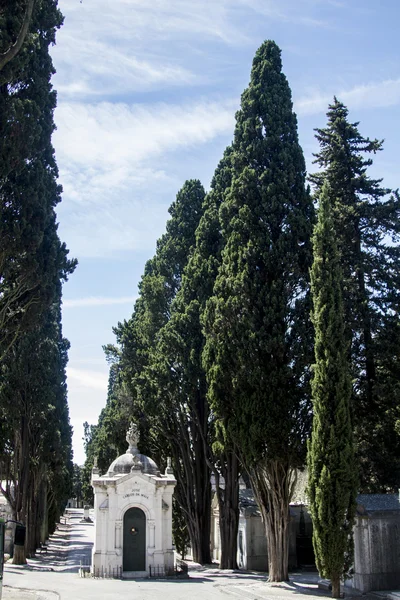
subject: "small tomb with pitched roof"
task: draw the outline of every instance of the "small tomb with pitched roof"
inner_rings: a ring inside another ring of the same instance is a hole
[[[129,578],[138,577],[146,577],[152,574],[168,574],[174,569],[174,555],[172,537],[172,499],[176,482],[169,460],[165,473],[161,474],[154,460],[138,452],[138,427],[132,423],[126,437],[129,446],[127,452],[113,461],[106,474],[101,475],[95,466],[92,472],[92,485],[94,490],[95,536],[92,558],[92,571],[94,575]]]
[[[346,586],[355,588],[364,593],[383,590],[398,590],[400,585],[400,499],[398,494],[362,494],[357,497],[357,511],[354,532],[354,570],[353,577],[345,582]]]

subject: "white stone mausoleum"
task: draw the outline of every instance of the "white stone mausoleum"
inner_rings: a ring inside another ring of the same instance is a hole
[[[95,501],[95,537],[92,558],[92,569],[94,573],[102,572],[125,577],[147,577],[151,569],[168,571],[174,567],[174,555],[172,539],[172,498],[176,483],[169,461],[165,474],[161,474],[155,462],[147,456],[140,454],[137,448],[138,438],[137,426],[132,423],[126,438],[129,445],[127,452],[118,458],[111,464],[107,473],[101,476],[97,468],[93,468],[92,479]]]

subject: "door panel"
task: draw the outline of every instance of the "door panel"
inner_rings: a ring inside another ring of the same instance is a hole
[[[123,571],[146,571],[145,553],[146,549],[146,518],[144,512],[138,508],[129,508],[124,515],[123,534]]]

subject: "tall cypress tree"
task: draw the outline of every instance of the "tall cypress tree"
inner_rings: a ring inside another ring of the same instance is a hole
[[[0,391],[0,458],[1,490],[7,498],[13,510],[14,518],[28,526],[25,547],[17,547],[14,554],[14,564],[25,563],[25,554],[32,556],[47,532],[55,525],[54,519],[60,516],[63,502],[67,500],[69,474],[72,469],[71,431],[66,394],[66,372],[68,342],[62,337],[60,301],[48,310],[42,324],[17,340],[3,361]]]
[[[290,88],[282,71],[280,51],[275,42],[267,41],[258,49],[253,62],[250,85],[242,95],[241,108],[237,114],[232,156],[232,181],[219,210],[223,240],[222,262],[205,315],[206,345],[203,358],[208,371],[209,397],[224,437],[238,448],[242,462],[248,472],[265,523],[268,543],[270,581],[288,579],[288,541],[289,507],[297,467],[304,461],[304,437],[308,422],[307,366],[310,346],[307,301],[308,281],[311,258],[310,242],[313,206],[305,185],[305,163],[298,140],[296,116],[293,112]]]
[[[25,521],[29,527],[25,548],[30,555],[58,518],[72,467],[71,458],[71,429],[69,425],[65,378],[68,342],[61,337],[61,284],[74,269],[76,262],[68,259],[68,251],[58,238],[55,208],[61,198],[61,186],[57,183],[58,172],[50,137],[55,129],[53,114],[56,103],[56,94],[50,82],[54,70],[49,50],[63,19],[55,0],[36,0],[23,44],[7,63],[3,61],[0,76],[0,395],[0,426],[1,480],[17,518]],[[7,52],[20,34],[26,6],[33,6],[32,2],[5,0],[0,10],[0,54]],[[24,562],[25,554],[21,548],[14,554],[14,561]],[[10,493],[12,481],[15,493]]]
[[[27,38],[21,50],[2,70],[0,78],[0,361],[19,334],[37,326],[44,311],[54,300],[53,275],[57,268],[46,256],[46,234],[52,227],[56,227],[54,208],[61,199],[61,188],[57,182],[58,172],[51,141],[51,135],[55,128],[53,114],[56,103],[56,95],[50,82],[54,70],[48,47],[55,41],[55,32],[61,25],[63,19],[55,0],[36,0]],[[0,49],[7,49],[18,33],[26,3],[7,1],[0,15]]]
[[[154,397],[159,398],[158,407],[160,424],[169,423],[171,435],[176,441],[172,446],[176,456],[173,463],[188,472],[202,472],[205,467],[214,474],[219,508],[219,519],[221,543],[220,568],[237,568],[237,535],[239,516],[239,500],[238,495],[239,465],[237,455],[233,446],[219,443],[214,416],[209,407],[205,369],[201,363],[205,340],[201,322],[207,301],[210,297],[221,260],[222,239],[218,213],[225,193],[231,182],[231,148],[228,147],[214,174],[210,191],[203,202],[203,213],[196,232],[196,244],[183,273],[182,285],[171,307],[171,318],[160,334],[154,376],[157,383]],[[205,557],[209,555],[209,540],[201,532],[210,521],[209,490],[208,480],[201,485],[192,485],[185,474],[186,484],[192,488],[194,493],[190,504],[185,503],[185,511],[189,514],[188,527],[196,555],[200,555],[198,545],[202,546],[201,554]],[[181,457],[181,443],[185,439],[193,454],[185,456],[186,462]],[[202,505],[202,518],[198,517]],[[178,496],[181,489],[178,485],[177,492]]]
[[[326,128],[317,130],[316,136],[321,146],[315,161],[323,170],[309,178],[316,186],[317,198],[325,181],[329,183],[328,189],[341,259],[344,282],[344,304],[346,331],[351,359],[353,385],[353,400],[357,447],[361,470],[361,489],[366,492],[381,492],[396,490],[400,472],[400,438],[396,433],[394,424],[400,412],[400,397],[397,382],[396,356],[400,345],[399,328],[400,284],[400,197],[382,186],[382,180],[372,178],[367,174],[372,162],[371,156],[382,149],[382,142],[363,137],[358,130],[358,123],[349,123],[347,108],[335,98],[327,113],[328,123]]]
[[[163,466],[167,456],[172,456],[172,465],[178,482],[175,495],[185,516],[195,561],[203,563],[210,563],[210,524],[211,498],[210,469],[205,456],[206,449],[203,440],[203,432],[208,426],[208,409],[199,401],[196,405],[196,416],[192,404],[187,403],[187,386],[183,384],[175,385],[181,371],[181,365],[168,363],[176,348],[176,336],[171,322],[174,301],[181,287],[184,269],[195,245],[195,233],[200,220],[205,193],[199,180],[189,180],[184,185],[170,209],[171,218],[167,223],[166,232],[158,242],[155,256],[147,262],[139,288],[140,293],[131,319],[114,329],[120,349],[107,348],[116,355],[120,365],[122,376],[132,397],[131,414],[138,422],[140,433],[140,449],[153,457]],[[100,434],[96,430],[95,437]]]
[[[332,580],[332,596],[337,599],[340,595],[340,580],[347,572],[352,563],[353,547],[352,529],[355,515],[357,484],[357,466],[354,455],[352,426],[350,413],[351,387],[350,369],[346,337],[342,293],[343,281],[327,185],[321,191],[317,223],[313,238],[314,259],[311,274],[311,284],[313,303],[312,318],[315,330],[315,361],[312,382],[313,420],[312,438],[309,445],[308,462],[309,475],[308,492],[310,508],[313,524],[313,541],[317,566],[321,575]]]

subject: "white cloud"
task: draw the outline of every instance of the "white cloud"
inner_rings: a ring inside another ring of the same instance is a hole
[[[91,296],[91,297],[71,299],[63,299],[63,308],[67,308],[103,306],[111,305],[128,304],[133,304],[137,298],[135,296],[119,297],[97,297]]]
[[[73,387],[82,387],[103,392],[107,392],[108,382],[108,375],[104,373],[96,371],[83,369],[79,369],[71,367],[66,368],[68,382],[72,379]],[[68,383],[68,388],[72,387]]]
[[[334,94],[341,101],[352,109],[358,109],[383,108],[396,105],[400,103],[400,78],[398,79],[391,79],[380,82],[374,82],[367,84],[357,86],[349,90],[333,91],[329,94],[315,91],[295,102],[295,109],[299,115],[309,115],[327,111],[328,105],[332,103]]]
[[[332,23],[320,18],[314,18],[312,10],[308,15],[307,10],[313,9],[313,2],[311,2],[311,6],[307,7],[304,3],[294,2],[291,0],[280,0],[279,2],[275,0],[237,0],[238,2],[251,9],[256,13],[270,20],[294,23],[308,27],[319,28],[332,28]]]
[[[331,27],[332,22],[320,18],[320,8],[315,6],[315,1],[277,0],[154,0],[85,0],[81,3],[76,0],[60,0],[60,7],[65,15],[65,24],[56,37],[58,45],[52,51],[59,74],[55,79],[57,88],[63,95],[87,97],[102,95],[111,96],[182,86],[198,86],[205,78],[213,78],[198,55],[209,42],[234,47],[254,44],[254,29],[262,22],[267,26],[276,21],[293,23],[310,28]],[[203,56],[208,57],[208,51]]]
[[[60,7],[66,17],[64,25],[57,36],[58,45],[52,51],[59,74],[56,80],[56,86],[63,94],[108,95],[164,88],[172,86],[192,84],[196,85],[200,82],[198,76],[185,66],[194,38],[199,42],[212,38],[234,45],[247,40],[242,31],[241,23],[232,18],[240,0],[211,0],[205,4],[203,0],[175,0],[171,2],[167,0],[95,0],[72,1],[60,0]],[[181,50],[176,52],[177,45]]]
[[[105,102],[97,104],[61,103],[56,112],[57,131],[53,134],[61,180],[64,190],[63,201],[58,210],[60,221],[60,232],[74,255],[95,257],[106,256],[118,251],[154,248],[154,242],[164,228],[168,207],[183,182],[176,177],[168,165],[173,155],[180,150],[190,150],[213,140],[220,135],[233,132],[235,105],[231,102],[222,103],[200,101],[191,104],[169,105],[162,103],[143,105],[114,104]]]
[[[63,71],[63,78],[56,85],[60,94],[73,97],[80,96],[93,96],[115,95],[128,92],[126,90],[146,91],[156,87],[168,85],[172,86],[194,84],[198,85],[200,81],[188,70],[181,66],[167,63],[160,57],[153,57],[152,61],[139,59],[130,52],[128,48],[117,48],[112,44],[90,38],[78,38],[70,32],[62,38],[62,54],[58,55],[57,50],[53,51],[58,67]],[[79,65],[73,64],[79,60]]]
[[[66,163],[84,167],[93,173],[100,168],[112,170],[116,178],[126,175],[123,171],[126,166],[133,166],[166,150],[170,151],[183,147],[188,147],[209,141],[219,134],[233,129],[234,116],[231,103],[220,103],[204,101],[185,105],[170,105],[163,103],[148,105],[101,102],[97,104],[69,103],[62,102],[56,110],[57,131],[54,136],[59,164]]]

